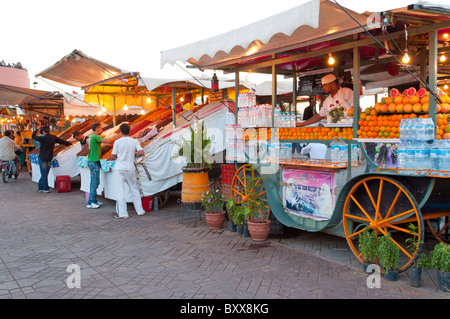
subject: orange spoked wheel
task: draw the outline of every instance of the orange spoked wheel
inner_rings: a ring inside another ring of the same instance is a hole
[[[418,255],[422,247],[424,236],[423,218],[415,199],[403,184],[393,179],[380,176],[371,176],[363,179],[355,184],[346,198],[343,210],[343,225],[345,236],[350,247],[357,259],[364,263],[358,244],[359,235],[366,231],[374,231],[377,236],[391,234],[391,239],[399,248],[400,252],[398,269],[402,271],[406,270],[414,261]]]
[[[449,244],[450,242],[450,217],[448,216],[444,216],[439,218],[433,219],[427,219],[426,222],[431,234],[439,241],[443,243]]]
[[[255,167],[249,164],[247,164],[240,167],[236,172],[232,180],[231,189],[231,195],[238,205],[248,204],[251,207],[255,207],[256,214],[251,219],[269,219],[270,209],[267,199],[265,190],[262,179]],[[264,203],[258,206],[257,202]]]

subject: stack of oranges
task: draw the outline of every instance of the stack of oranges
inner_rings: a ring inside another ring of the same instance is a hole
[[[320,127],[306,127],[300,128],[278,128],[278,138],[281,140],[331,140],[335,137],[339,138],[341,137],[345,140],[351,140],[353,137],[353,128],[342,128]]]
[[[368,108],[364,112],[360,114],[360,120],[358,121],[359,129],[357,132],[357,136],[360,138],[399,138],[400,134],[399,126],[402,119],[418,117],[416,114],[380,114],[373,108]]]

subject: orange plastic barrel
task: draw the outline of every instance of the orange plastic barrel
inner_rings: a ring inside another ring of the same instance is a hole
[[[183,203],[200,203],[200,201],[202,194],[210,189],[208,173],[207,168],[183,168],[183,173],[182,190],[181,199]]]

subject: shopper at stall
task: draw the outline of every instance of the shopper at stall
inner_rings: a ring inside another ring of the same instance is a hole
[[[53,159],[53,155],[54,147],[56,143],[65,145],[70,147],[71,143],[55,136],[50,134],[50,130],[48,126],[43,126],[35,130],[32,135],[32,139],[40,142],[39,155],[39,163],[41,176],[38,185],[38,192],[45,193],[49,193],[48,178],[48,174],[51,168],[51,163]],[[37,135],[39,129],[41,134]]]
[[[324,91],[328,96],[323,103],[323,105],[319,112],[309,119],[300,123],[297,123],[296,127],[301,127],[309,125],[316,123],[325,118],[326,118],[333,106],[337,106],[338,104],[346,108],[351,108],[353,105],[353,92],[351,89],[342,87],[339,84],[338,80],[334,74],[328,74],[322,78],[322,87]]]
[[[17,168],[20,172],[22,169],[22,165],[26,164],[25,163],[25,155],[22,150],[23,141],[21,135],[20,136],[20,131],[16,131],[14,140],[17,145],[18,145],[20,149],[16,150],[15,153],[17,157],[16,158],[17,164],[18,162]]]
[[[80,142],[81,147],[84,147],[86,145],[89,138],[88,136],[84,136],[81,132],[77,131],[76,130],[73,134],[73,138]]]
[[[97,200],[97,189],[100,183],[100,159],[102,155],[101,148],[101,143],[111,143],[113,142],[102,137],[103,129],[100,123],[95,123],[92,127],[93,133],[89,139],[88,167],[90,171],[90,190],[89,199],[87,204],[87,208],[96,209],[103,205],[103,203]]]
[[[321,160],[322,160],[326,159],[327,147],[325,144],[317,143],[309,143],[309,144],[302,148],[301,153],[303,155],[308,155],[310,159]]]
[[[14,175],[12,176],[17,177],[17,174],[18,175],[15,163],[14,164],[15,155],[16,157],[15,151],[20,149],[20,148],[11,138],[11,131],[7,130],[8,131],[5,131],[4,135],[5,136],[0,139],[0,161],[11,161],[11,166],[13,170]]]
[[[122,137],[114,142],[112,153],[108,160],[115,160],[114,174],[117,190],[116,212],[112,217],[119,219],[124,219],[128,218],[127,205],[125,194],[125,183],[128,185],[136,213],[140,216],[144,215],[146,213],[143,208],[138,186],[137,178],[134,163],[136,157],[144,156],[144,152],[138,141],[130,137],[129,138],[130,127],[127,123],[120,126]]]

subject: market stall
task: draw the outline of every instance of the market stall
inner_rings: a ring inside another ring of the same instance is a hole
[[[411,99],[429,98],[419,104],[428,106],[427,111],[407,111],[409,118],[433,119],[433,139],[439,138],[439,114],[448,98],[437,90],[438,81],[442,81],[448,69],[447,63],[438,64],[438,57],[449,51],[445,45],[450,28],[449,5],[428,6],[420,4],[386,11],[373,22],[373,13],[359,14],[334,2],[321,0],[310,2],[238,30],[162,53],[162,65],[179,61],[188,62],[202,69],[219,69],[236,74],[236,84],[239,85],[239,73],[248,71],[272,74],[272,105],[267,116],[255,121],[254,116],[266,111],[254,102],[237,102],[236,123],[228,127],[227,158],[235,163],[235,172],[231,181],[231,194],[237,203],[249,207],[253,219],[263,222],[272,217],[284,225],[312,232],[322,231],[345,237],[356,258],[365,263],[358,245],[359,234],[373,232],[380,238],[389,237],[399,251],[398,270],[403,271],[410,267],[420,252],[425,233],[424,222],[428,224],[430,232],[439,240],[448,240],[449,222],[449,204],[442,201],[448,193],[448,171],[439,169],[400,169],[391,161],[379,163],[366,151],[367,143],[375,142],[382,145],[403,143],[399,136],[405,128],[396,127],[400,112],[400,97],[393,107],[385,99],[380,105],[387,105],[388,109],[377,111],[375,107],[364,110],[360,108],[361,89],[366,86],[379,87],[383,78],[403,87],[388,87],[393,101],[398,95]],[[347,84],[353,89],[353,105],[343,105],[337,100],[324,122],[306,127],[301,124],[292,125],[289,119],[279,117],[276,74],[283,74],[293,77],[293,102],[297,94],[324,95],[320,79],[329,72],[330,64],[343,86]],[[290,143],[331,144],[331,154],[321,160],[293,157]],[[235,37],[237,32],[246,43],[238,42]],[[410,60],[399,61],[409,51]],[[275,30],[268,28],[257,28],[258,25],[274,26]],[[310,23],[313,16],[316,20],[312,29]],[[405,35],[409,38],[405,52]],[[309,71],[308,78],[301,76]],[[416,152],[420,159],[423,152]],[[366,173],[366,166],[373,169]]]

